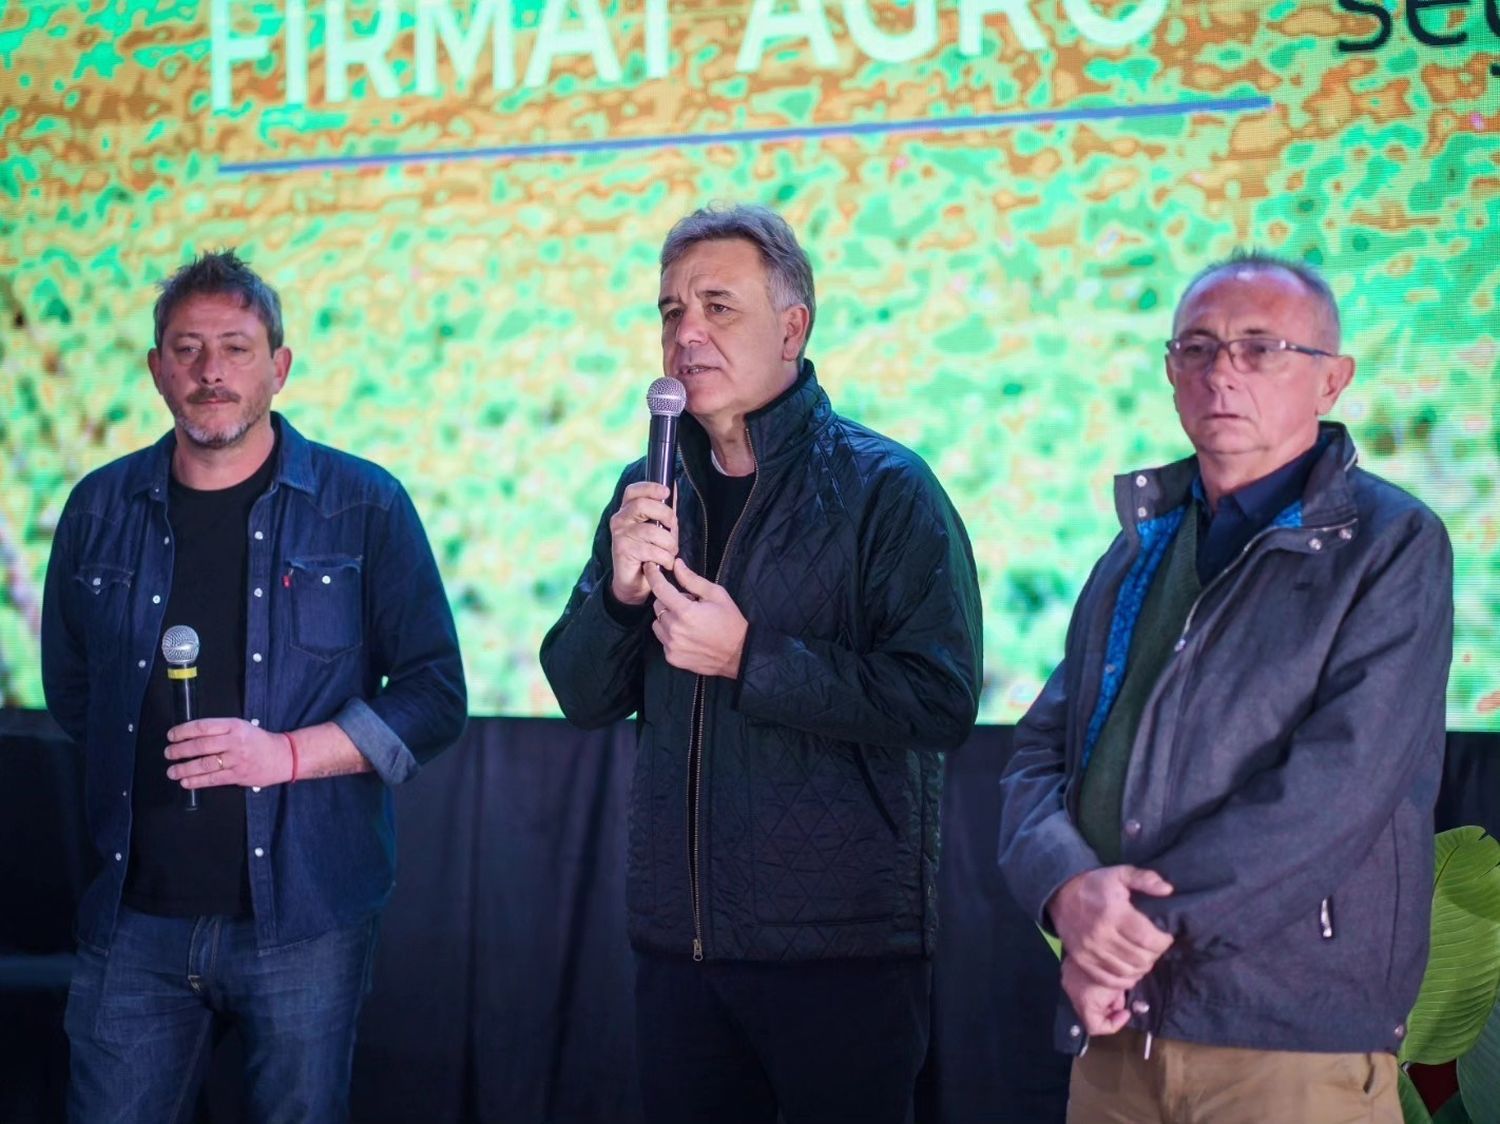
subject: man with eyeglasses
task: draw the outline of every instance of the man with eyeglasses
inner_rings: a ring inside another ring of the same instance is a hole
[[[1400,1121],[1395,1060],[1425,967],[1431,895],[1432,814],[1441,768],[1453,615],[1451,550],[1443,523],[1414,497],[1358,467],[1354,443],[1343,425],[1323,421],[1354,376],[1354,359],[1341,355],[1338,307],[1326,283],[1309,267],[1265,254],[1240,254],[1200,272],[1179,301],[1165,363],[1177,411],[1195,456],[1116,478],[1115,498],[1123,529],[1095,567],[1076,604],[1063,660],[1018,728],[1004,782],[1000,862],[1017,897],[1063,944],[1061,1046],[1075,1053],[1068,1120],[1234,1124]]]

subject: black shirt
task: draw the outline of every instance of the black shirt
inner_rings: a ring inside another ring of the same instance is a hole
[[[1201,477],[1194,482],[1194,495],[1197,500],[1199,538],[1197,567],[1200,584],[1206,585],[1234,560],[1253,537],[1263,530],[1288,507],[1302,498],[1313,464],[1327,443],[1321,440],[1305,453],[1264,477],[1221,498],[1216,509],[1210,511],[1202,487]]]
[[[238,784],[198,789],[199,809],[187,811],[187,791],[166,776],[166,731],[175,724],[172,693],[158,639],[155,661],[139,718],[132,804],[131,852],[122,901],[138,911],[163,916],[252,915],[246,855],[245,795]],[[200,637],[196,702],[197,717],[241,717],[243,712],[248,546],[247,527],[252,506],[271,484],[280,440],[252,477],[226,490],[199,491],[170,480],[168,514],[175,541],[172,582],[162,629],[181,624],[193,627]]]
[[[704,486],[704,500],[706,512],[706,555],[704,577],[716,581],[726,545],[754,486],[756,475],[729,476],[713,465]]]

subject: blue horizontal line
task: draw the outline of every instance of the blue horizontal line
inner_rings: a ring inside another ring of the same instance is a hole
[[[1201,100],[1146,105],[1104,106],[997,114],[806,126],[721,133],[701,133],[514,145],[467,149],[224,163],[219,166],[220,174],[233,175],[477,160],[499,160],[580,155],[590,153],[679,148],[887,134],[936,133],[1070,122],[1181,116],[1205,113],[1237,113],[1269,109],[1273,103],[1267,96]]]

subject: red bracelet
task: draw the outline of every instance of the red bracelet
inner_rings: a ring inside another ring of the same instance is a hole
[[[283,732],[283,735],[287,740],[291,754],[292,762],[292,770],[290,779],[288,783],[294,784],[298,781],[299,765],[299,753],[296,743],[289,732]]]

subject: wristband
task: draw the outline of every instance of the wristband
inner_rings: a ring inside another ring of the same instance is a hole
[[[289,732],[283,732],[283,736],[287,741],[291,753],[292,765],[292,770],[289,784],[294,784],[298,781],[299,765],[299,752],[295,741]]]

